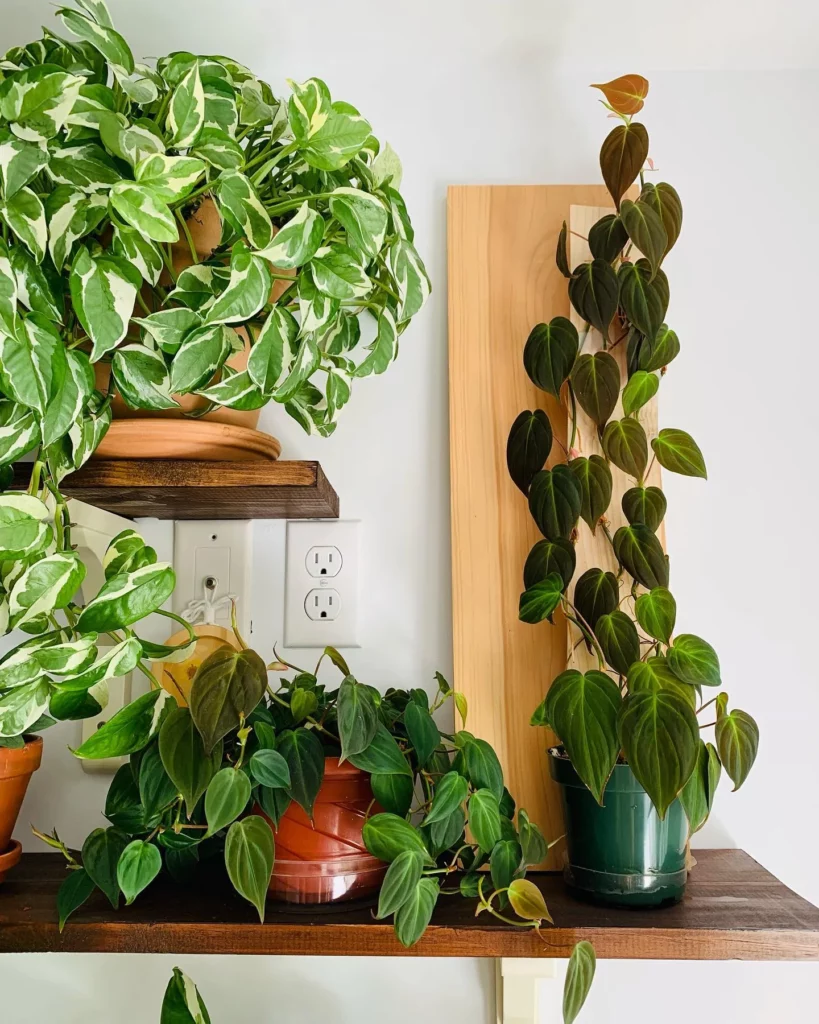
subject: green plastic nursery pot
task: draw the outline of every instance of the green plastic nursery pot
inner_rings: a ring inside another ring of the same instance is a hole
[[[557,749],[551,749],[549,755],[551,777],[560,785],[565,820],[567,857],[564,873],[565,882],[575,892],[596,902],[610,905],[640,907],[660,906],[678,902],[683,896],[687,878],[686,853],[688,826],[684,811],[678,799],[669,807],[664,820],[660,819],[649,798],[627,764],[616,765],[604,791],[604,806],[600,806],[574,770],[568,758]]]

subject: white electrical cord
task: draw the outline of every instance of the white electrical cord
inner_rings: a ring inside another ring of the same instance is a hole
[[[207,577],[203,584],[203,598],[199,600],[192,600],[181,612],[181,617],[191,624],[195,624],[201,621],[204,625],[215,625],[217,614],[230,608],[232,602],[236,600],[236,596],[232,594],[224,595],[214,601],[212,596],[215,592],[219,582],[213,577]]]

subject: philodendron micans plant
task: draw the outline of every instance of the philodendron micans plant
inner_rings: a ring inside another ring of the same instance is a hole
[[[46,30],[42,39],[10,50],[0,63],[0,490],[10,487],[15,459],[34,453],[28,495],[0,493],[0,635],[18,626],[38,635],[0,671],[0,743],[34,730],[51,692],[33,666],[68,675],[84,674],[92,662],[98,683],[133,669],[137,643],[126,634],[102,671],[94,635],[128,628],[166,599],[174,584],[171,567],[141,564],[151,550],[138,543],[136,561],[127,556],[128,541],[112,556],[102,615],[70,605],[86,571],[72,548],[70,515],[60,490],[61,479],[89,459],[109,427],[114,396],[136,410],[173,409],[175,394],[200,393],[214,406],[253,409],[276,400],[307,430],[329,435],[355,378],[384,372],[397,355],[399,336],[429,295],[428,279],[413,244],[413,229],[398,187],[402,170],[396,155],[374,139],[368,122],[349,104],[333,100],[320,79],[292,85],[289,101],[275,99],[270,87],[233,59],[176,52],[149,66],[136,62],[126,42],[114,28],[104,0],[79,0],[56,11],[72,40]],[[202,202],[214,202],[222,223],[221,243],[203,262],[193,245],[187,220]],[[247,370],[233,372],[225,363],[250,340]],[[77,697],[60,715],[74,718],[100,706]],[[104,392],[96,388],[96,363],[111,365]],[[29,658],[25,651],[54,645],[61,653]],[[189,250],[185,269],[177,270],[173,246]]]
[[[535,385],[565,405],[569,421],[568,444],[548,469],[543,468],[553,449],[553,426],[544,410],[522,412],[510,430],[507,453],[510,476],[527,497],[532,516],[543,536],[526,559],[520,619],[539,624],[560,609],[576,631],[570,664],[579,645],[596,655],[597,667],[585,672],[570,666],[554,680],[531,722],[552,727],[582,781],[602,805],[606,784],[618,759],[626,760],[662,819],[673,800],[681,799],[692,834],[707,820],[722,768],[738,789],[749,773],[757,753],[758,731],[755,721],[742,710],[729,710],[727,693],[706,696],[722,685],[718,655],[707,641],[689,633],[675,634],[676,602],[669,588],[669,562],[657,533],[666,511],[666,497],[658,486],[646,482],[655,459],[664,470],[690,477],[706,478],[704,457],[690,434],[678,428],[664,428],[648,437],[646,409],[681,344],[665,320],[670,288],[662,263],[680,234],[683,205],[672,185],[646,181],[649,140],[645,127],[633,118],[643,105],[649,82],[632,74],[602,86],[608,110],[621,121],[603,142],[599,165],[616,210],[602,217],[588,232],[591,259],[573,268],[569,265],[566,223],[559,236],[556,261],[567,282],[570,302],[585,325],[581,333],[562,315],[534,328],[524,348],[524,367]],[[591,566],[574,583],[577,539],[583,530],[602,531],[612,547],[616,571]],[[615,484],[623,474],[629,479],[621,501],[625,522],[612,534],[607,517]],[[591,437],[580,437],[577,405],[589,417]],[[700,733],[714,725],[715,744],[702,739]],[[638,178],[639,196],[623,198]]]

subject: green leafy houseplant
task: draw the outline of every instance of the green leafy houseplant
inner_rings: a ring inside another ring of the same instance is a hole
[[[665,319],[670,287],[662,264],[680,234],[683,207],[673,186],[644,179],[649,143],[645,127],[634,119],[649,88],[641,76],[627,76],[602,86],[606,108],[620,120],[601,146],[600,167],[617,210],[601,218],[588,233],[592,260],[570,269],[565,222],[557,245],[557,266],[566,278],[570,302],[586,325],[581,334],[564,316],[536,326],[525,345],[523,365],[535,385],[566,405],[570,426],[569,443],[549,469],[543,468],[553,449],[553,426],[543,410],[522,412],[510,430],[507,453],[510,476],[528,499],[530,511],[543,536],[526,559],[519,617],[530,624],[550,620],[559,608],[578,633],[569,662],[583,645],[597,658],[597,667],[585,672],[570,666],[555,679],[531,723],[553,728],[579,777],[602,806],[607,783],[616,764],[627,762],[661,818],[679,797],[694,833],[708,817],[722,768],[739,789],[751,769],[758,747],[757,723],[742,710],[729,710],[726,692],[710,696],[721,684],[720,664],[712,645],[692,634],[675,634],[676,602],[669,588],[669,561],[656,534],[667,509],[663,490],[646,482],[654,460],[667,471],[705,479],[705,461],[695,441],[683,430],[667,427],[648,437],[644,412],[681,345]],[[576,564],[575,543],[582,530],[601,531],[610,542],[617,571],[589,567],[572,585]],[[619,474],[631,478],[621,501],[626,523],[612,534],[606,515]],[[578,404],[593,424],[594,438],[586,438],[586,450],[601,449],[587,457],[579,453]],[[641,191],[634,200],[624,197],[638,177]],[[707,742],[699,734],[715,725],[715,743]],[[592,350],[592,337],[600,337],[599,349]]]
[[[213,406],[252,410],[275,400],[308,431],[330,435],[355,378],[383,373],[398,354],[398,338],[428,297],[429,285],[400,192],[401,165],[389,146],[380,147],[365,119],[351,105],[334,100],[318,78],[296,85],[286,102],[242,65],[226,57],[174,52],[152,67],[136,62],[102,0],[81,0],[56,12],[72,40],[46,30],[42,39],[8,51],[0,67],[0,489],[9,488],[14,460],[34,452],[28,496],[0,493],[0,634],[19,626],[36,635],[27,649],[78,644],[55,662],[59,673],[80,672],[94,652],[92,614],[78,619],[69,603],[85,571],[71,546],[70,516],[59,487],[63,478],[90,458],[108,428],[115,395],[134,409],[158,410],[176,407],[173,395],[200,394]],[[22,649],[0,674],[0,736],[6,741],[34,728],[49,696]],[[140,599],[120,601],[146,614],[173,585],[172,570],[128,564]],[[221,243],[203,262],[195,249],[186,219],[204,202],[214,203],[222,224]],[[137,647],[124,636],[125,647],[99,679],[131,670]],[[233,373],[224,363],[250,339],[247,370]],[[191,266],[176,272],[172,247],[180,242],[189,247]],[[103,633],[132,625],[129,614],[105,618]],[[106,391],[96,389],[94,365],[110,367]],[[271,303],[274,282],[287,288]],[[78,716],[82,702],[77,698],[68,717]],[[50,498],[53,526],[50,522],[42,498]]]

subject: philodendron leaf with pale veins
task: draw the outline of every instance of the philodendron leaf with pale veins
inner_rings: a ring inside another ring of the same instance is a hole
[[[526,371],[534,384],[559,399],[561,386],[568,378],[577,356],[579,344],[578,333],[571,321],[563,317],[555,317],[550,322],[536,325],[532,330],[525,345],[523,358]]]
[[[759,740],[759,729],[754,719],[742,710],[726,711],[727,698],[721,694],[717,704],[718,713],[715,735],[719,755],[726,772],[734,783],[734,790],[738,790],[747,777],[757,756]]]
[[[192,685],[189,704],[193,720],[203,739],[206,753],[210,753],[220,740],[250,715],[262,698],[267,682],[267,671],[263,660],[252,650],[237,651],[227,645],[213,653],[199,666]]]
[[[544,466],[552,447],[552,428],[548,417],[543,410],[538,409],[533,411],[526,410],[518,415],[511,428],[507,443],[507,465],[509,473],[515,483],[524,494],[528,494],[533,478]]]

